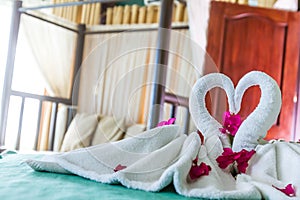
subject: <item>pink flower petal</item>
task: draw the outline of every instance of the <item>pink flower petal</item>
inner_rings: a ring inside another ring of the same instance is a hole
[[[168,125],[174,124],[174,123],[176,120],[176,118],[170,118],[167,122]]]
[[[167,121],[162,121],[158,123],[157,126],[158,127],[163,126],[167,124]]]
[[[295,190],[293,185],[292,184],[288,184],[285,188],[282,189],[277,187],[273,185],[272,186],[278,190],[282,192],[288,196],[292,197],[295,196],[296,196]]]
[[[238,167],[239,172],[244,173],[245,173],[248,166],[248,162],[251,158],[256,152],[255,150],[248,151],[244,149],[243,150],[239,152],[239,156],[236,160],[237,164],[237,169]]]
[[[157,124],[157,127],[168,125],[170,125],[174,123],[176,119],[177,118],[171,118],[167,121],[162,121]]]
[[[235,162],[237,163],[237,167],[240,173],[245,173],[248,166],[248,162],[255,153],[255,150],[248,151],[244,149],[242,151],[238,152],[233,152],[231,148],[224,148],[223,151],[222,155],[217,158],[216,161],[217,161],[220,168],[223,169],[227,168],[229,165]]]
[[[223,115],[223,126],[220,130],[221,132],[225,134],[226,133],[231,134],[229,135],[235,136],[236,133],[241,124],[241,119],[240,115],[231,114],[229,111],[226,111]]]
[[[220,168],[224,169],[226,168],[235,161],[235,154],[237,154],[233,152],[231,148],[224,148],[223,151],[222,155],[217,158],[216,161],[217,161]]]
[[[203,161],[199,166],[197,165],[192,165],[191,169],[190,170],[189,175],[192,181],[193,180],[194,180],[201,177],[201,176],[205,176],[209,175],[210,170],[211,172],[211,168],[208,164],[207,166]]]
[[[116,172],[122,170],[126,168],[126,166],[121,166],[123,165],[119,164],[115,167],[114,172]]]

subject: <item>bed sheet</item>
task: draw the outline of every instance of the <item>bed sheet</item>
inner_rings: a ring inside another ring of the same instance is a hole
[[[181,196],[176,193],[172,185],[157,193],[148,192],[126,188],[120,185],[109,185],[96,182],[77,176],[52,173],[38,172],[31,169],[28,165],[22,162],[28,159],[34,159],[43,156],[39,154],[15,154],[11,155],[7,155],[0,158],[0,199],[3,200],[26,199],[34,200],[41,199],[47,200],[48,199],[55,200],[62,199],[66,200],[67,199],[82,199],[86,200],[91,199],[117,200],[154,199],[159,199],[163,200],[167,199],[178,200],[183,200],[194,199]]]

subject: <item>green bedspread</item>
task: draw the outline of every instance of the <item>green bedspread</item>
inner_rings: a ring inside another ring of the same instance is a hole
[[[78,199],[82,199],[86,200],[91,199],[101,199],[110,200],[114,199],[119,200],[128,200],[141,199],[145,200],[154,199],[167,199],[178,200],[191,199],[193,198],[188,198],[178,195],[171,186],[158,193],[153,193],[130,189],[124,187],[119,185],[108,185],[85,179],[81,177],[73,175],[66,175],[53,173],[37,172],[33,170],[22,161],[29,159],[41,157],[42,155],[15,154],[13,155],[7,155],[0,159],[0,200],[23,199],[33,200],[40,199],[46,200],[48,199],[52,200],[61,199],[65,200],[70,199],[74,200]]]

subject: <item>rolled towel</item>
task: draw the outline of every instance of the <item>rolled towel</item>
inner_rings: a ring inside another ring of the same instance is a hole
[[[228,77],[223,74],[217,73],[212,73],[200,78],[195,84],[192,89],[189,100],[190,112],[193,120],[198,130],[200,130],[206,139],[210,138],[211,136],[218,135],[221,140],[223,147],[229,147],[230,145],[229,141],[226,135],[221,133],[219,130],[222,126],[218,121],[211,116],[206,107],[205,96],[209,90],[214,89],[212,88],[218,87],[224,89],[228,98],[229,110],[235,113],[234,94],[234,87],[232,81]],[[220,153],[222,152],[222,147]]]
[[[235,92],[234,98],[236,110],[239,111],[244,93],[249,87],[257,85],[260,87],[261,93],[261,97],[259,103],[255,109],[243,122],[239,128],[235,136],[232,147],[233,151],[238,152],[243,149],[250,150],[254,149],[258,144],[258,140],[265,137],[268,131],[275,122],[279,114],[281,106],[281,93],[279,88],[275,80],[268,75],[262,72],[257,71],[253,71],[246,74],[245,76],[241,78],[236,87]]]

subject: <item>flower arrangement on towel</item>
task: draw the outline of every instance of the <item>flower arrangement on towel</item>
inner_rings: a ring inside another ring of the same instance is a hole
[[[218,163],[220,168],[225,169],[229,166],[230,166],[230,170],[233,176],[235,176],[240,173],[246,173],[246,170],[248,166],[248,162],[251,158],[256,152],[255,150],[248,151],[244,149],[238,152],[233,152],[231,148],[225,148],[222,150],[224,150],[222,154],[216,160]],[[227,110],[223,115],[223,124],[222,128],[219,129],[222,134],[227,134],[231,142],[232,145],[234,138],[234,137],[238,130],[242,122],[240,115],[231,113]],[[295,189],[293,185],[292,184],[288,184],[285,188],[279,188],[273,185],[271,186],[278,190],[291,197],[295,196]]]
[[[211,172],[211,167],[205,163],[203,162],[202,161],[199,165],[198,162],[198,156],[193,160],[191,168],[189,172],[189,177],[192,181],[197,179],[201,177],[201,176],[205,176],[209,175],[210,170]],[[166,121],[162,121],[158,123],[157,127],[163,126],[170,125],[174,124],[176,120],[176,118],[171,118]],[[201,139],[201,142],[203,145],[204,139],[198,131],[198,133]]]
[[[248,166],[248,162],[253,155],[255,154],[255,150],[248,151],[244,149],[243,149],[239,152],[233,152],[231,148],[226,148],[222,149],[224,150],[222,154],[216,160],[218,163],[220,168],[224,169],[230,166],[232,170],[231,170],[234,176],[239,173],[245,173]],[[222,128],[219,129],[222,134],[227,134],[232,144],[234,137],[238,130],[242,122],[241,119],[240,115],[231,113],[227,110],[223,115],[223,124]]]

